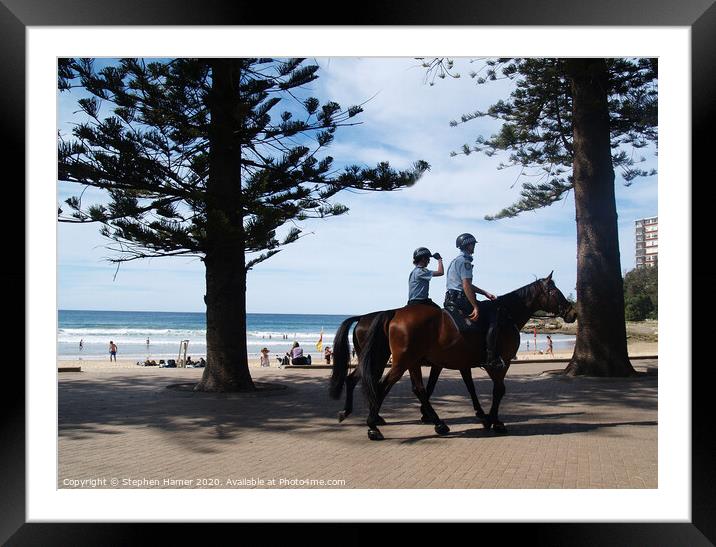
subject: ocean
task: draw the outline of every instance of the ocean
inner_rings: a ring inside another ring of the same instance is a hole
[[[94,359],[108,359],[109,342],[113,341],[118,347],[117,358],[138,360],[178,358],[181,340],[189,340],[187,355],[196,360],[201,357],[206,357],[206,326],[204,313],[182,312],[149,312],[58,310],[57,358],[61,360]],[[247,344],[250,357],[258,357],[259,352],[264,346],[268,348],[272,359],[287,352],[294,341],[298,341],[306,353],[311,353],[314,363],[323,356],[315,347],[323,329],[323,347],[332,346],[335,332],[347,315],[299,314],[271,314],[247,313]],[[554,334],[552,338],[554,351],[569,349],[574,346],[574,336]],[[527,351],[527,340],[530,352],[535,349],[532,335],[523,333],[521,351]],[[543,351],[546,347],[546,337],[538,334],[537,347]],[[80,351],[80,339],[84,345]]]

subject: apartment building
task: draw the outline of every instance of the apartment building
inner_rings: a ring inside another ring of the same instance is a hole
[[[655,266],[657,264],[658,256],[658,217],[642,218],[635,221],[636,247],[636,268]]]

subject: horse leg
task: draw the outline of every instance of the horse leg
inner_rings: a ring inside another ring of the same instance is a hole
[[[500,402],[506,391],[504,380],[504,373],[496,372],[494,375],[490,374],[493,381],[492,402],[488,418],[489,422],[484,426],[489,429],[491,425],[496,433],[504,433],[507,431],[505,425],[498,418],[498,411]]]
[[[473,378],[471,373],[471,369],[468,368],[460,370],[460,373],[471,397],[476,416],[487,429],[488,425],[487,415],[484,412],[480,404],[477,396]]]
[[[434,425],[435,432],[441,435],[445,434],[450,431],[449,427],[439,417],[429,401],[427,392],[423,384],[421,366],[416,366],[409,369],[410,375],[413,382],[414,392],[421,404],[421,409],[422,407]]]
[[[401,378],[405,371],[405,369],[398,367],[394,364],[378,385],[377,388],[378,396],[376,405],[369,404],[370,407],[367,422],[369,428],[368,435],[371,440],[383,440],[384,438],[377,426],[386,423],[379,415],[379,411],[385,398],[394,384]]]
[[[434,389],[442,370],[442,367],[436,366],[431,366],[430,374],[428,382],[426,389],[428,400],[434,391]],[[421,404],[421,422],[426,423],[434,423],[432,419],[428,415],[425,406]],[[414,390],[415,392],[415,386],[413,386]]]
[[[338,419],[339,423],[343,421],[352,413],[353,407],[353,393],[359,378],[358,375],[358,370],[356,367],[348,376],[346,379],[346,398],[344,410],[340,411],[338,414]]]

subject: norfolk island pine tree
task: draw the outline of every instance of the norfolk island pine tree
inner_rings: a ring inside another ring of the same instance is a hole
[[[507,218],[548,206],[564,198],[569,191],[574,190],[577,231],[577,292],[578,330],[574,353],[565,371],[569,375],[628,376],[637,374],[628,359],[624,307],[623,279],[621,275],[614,182],[614,167],[619,167],[628,186],[635,178],[656,174],[639,168],[628,148],[639,149],[657,141],[657,59],[538,59],[504,58],[486,60],[481,70],[470,74],[480,85],[507,77],[516,83],[508,99],[498,101],[486,110],[465,114],[451,126],[489,116],[502,122],[501,130],[490,138],[478,137],[473,145],[466,145],[452,155],[480,152],[490,155],[507,152],[508,160],[502,167],[514,166],[543,175],[538,183],[523,182],[520,201],[494,215],[485,215],[486,220]],[[422,59],[431,86],[437,78],[458,77],[452,59]]]
[[[248,367],[246,340],[246,275],[251,269],[303,235],[297,221],[343,215],[348,209],[331,199],[342,190],[391,191],[412,186],[430,167],[419,159],[409,169],[397,171],[384,161],[371,168],[352,165],[336,170],[331,156],[317,157],[330,144],[338,127],[355,125],[362,106],[341,107],[336,102],[297,97],[299,89],[317,78],[318,67],[301,59],[170,59],[148,62],[142,59],[122,59],[96,71],[93,59],[58,59],[58,86],[61,92],[80,86],[87,95],[77,101],[83,114],[70,135],[58,136],[58,180],[106,190],[107,204],[83,206],[81,196],[71,197],[57,210],[60,222],[98,223],[114,254],[109,260],[117,264],[150,257],[193,256],[201,258],[206,271],[207,365],[196,391],[239,391],[255,389]],[[289,222],[293,225],[280,240],[276,232]],[[288,103],[280,113],[274,107]]]

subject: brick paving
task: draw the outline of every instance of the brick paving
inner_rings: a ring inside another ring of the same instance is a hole
[[[412,393],[408,374],[393,388],[381,412],[389,424],[380,428],[387,439],[377,443],[368,440],[362,396],[357,388],[354,414],[339,425],[336,416],[344,403],[327,398],[329,370],[251,369],[254,380],[286,384],[288,388],[263,397],[187,393],[165,389],[168,384],[199,380],[202,369],[96,370],[89,372],[59,374],[59,488],[83,487],[81,480],[119,480],[119,488],[244,488],[248,487],[309,488],[657,488],[657,375],[633,379],[577,379],[540,375],[555,364],[514,364],[509,371],[500,416],[509,430],[502,435],[484,429],[477,422],[461,378],[456,372],[444,371],[432,399],[435,409],[451,428],[449,435],[437,436],[431,426],[419,422],[419,404]],[[473,369],[484,410],[489,408],[492,383],[481,369]],[[657,370],[657,360],[634,361],[637,370]],[[328,484],[297,482],[307,480],[346,481]],[[164,480],[188,481],[181,484]]]

